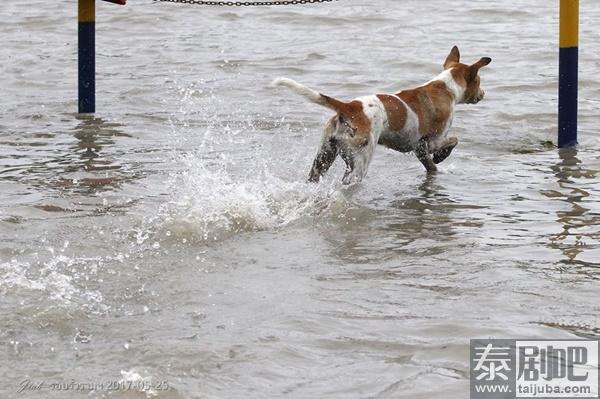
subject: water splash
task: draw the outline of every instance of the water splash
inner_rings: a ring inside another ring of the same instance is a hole
[[[86,281],[97,272],[98,266],[104,259],[92,258],[73,258],[60,254],[51,257],[46,261],[31,262],[21,261],[14,259],[8,262],[0,263],[0,292],[5,295],[9,291],[17,293],[19,297],[28,298],[29,303],[35,299],[44,301],[49,300],[62,306],[85,306],[100,310],[106,310],[102,303],[104,299],[102,293],[86,286]]]
[[[187,170],[174,179],[172,199],[161,207],[160,213],[164,216],[161,228],[176,236],[188,236],[193,239],[207,242],[221,240],[244,231],[257,231],[278,228],[311,216],[319,215],[333,203],[347,204],[347,200],[334,184],[319,186],[302,182],[288,181],[266,168],[251,171],[243,175],[234,175],[228,171],[227,165],[223,164],[216,168],[210,167],[200,158],[190,157],[185,160]]]
[[[157,219],[152,218],[151,223],[158,227],[156,233],[184,241],[205,242],[219,241],[242,232],[274,229],[318,215],[335,204],[337,209],[347,207],[350,203],[340,188],[339,179],[330,178],[318,185],[307,183],[304,174],[308,160],[299,158],[279,158],[258,142],[250,154],[240,160],[238,151],[233,150],[241,145],[248,147],[248,135],[258,136],[267,125],[266,139],[294,134],[289,126],[260,115],[245,115],[240,111],[226,117],[220,114],[221,107],[218,98],[211,94],[210,88],[199,88],[196,83],[175,90],[180,97],[181,105],[177,114],[171,117],[171,131],[173,146],[172,156],[174,164],[180,165],[179,170],[169,177],[170,198],[158,208]],[[142,232],[137,232],[138,243],[142,243],[153,236]]]

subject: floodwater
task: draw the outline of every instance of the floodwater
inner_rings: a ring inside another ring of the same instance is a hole
[[[470,338],[555,338],[600,337],[600,136],[598,129],[600,43],[600,2],[582,2],[580,150],[559,152],[555,149],[557,88],[557,3],[544,0],[466,1],[352,1],[265,9],[217,8],[135,1],[125,7],[98,3],[98,111],[95,118],[76,115],[76,2],[7,0],[0,9],[0,398],[466,398],[468,394],[468,347]],[[414,156],[378,148],[366,180],[351,189],[341,187],[343,167],[339,162],[320,185],[305,183],[322,127],[330,112],[269,84],[274,77],[287,76],[342,99],[420,85],[439,73],[445,57],[453,44],[460,45],[464,61],[473,62],[485,55],[495,59],[481,74],[487,98],[476,106],[459,106],[452,132],[461,142],[436,176],[428,177]]]

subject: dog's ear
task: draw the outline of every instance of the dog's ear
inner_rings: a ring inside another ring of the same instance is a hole
[[[471,79],[474,79],[480,69],[488,65],[492,62],[492,59],[488,57],[483,57],[478,61],[470,66],[470,74]]]
[[[489,65],[492,61],[492,59],[488,57],[482,57],[482,58],[470,67],[475,68],[478,70],[485,66]]]
[[[460,52],[457,46],[454,46],[447,57],[444,64],[444,69],[447,69],[452,67],[456,64],[460,62]]]

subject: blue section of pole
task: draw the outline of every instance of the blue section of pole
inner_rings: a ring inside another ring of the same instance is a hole
[[[578,47],[570,47],[566,48],[560,48],[559,75],[559,120],[558,145],[560,148],[569,147],[577,146],[577,135],[578,125],[577,121],[578,115]]]
[[[79,21],[78,34],[78,58],[79,56],[78,69],[79,81],[78,85],[79,103],[78,105],[79,113],[95,113],[95,21]]]

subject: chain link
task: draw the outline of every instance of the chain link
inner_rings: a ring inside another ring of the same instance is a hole
[[[156,2],[165,2],[189,4],[195,5],[218,6],[268,6],[291,5],[299,5],[317,3],[333,2],[339,0],[288,0],[264,1],[215,1],[193,0],[153,0]]]

